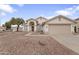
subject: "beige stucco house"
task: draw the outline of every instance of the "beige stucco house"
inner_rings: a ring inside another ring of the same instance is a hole
[[[30,31],[34,32],[39,31],[43,31],[44,33],[55,34],[67,34],[74,33],[76,31],[75,27],[77,23],[77,21],[75,21],[67,17],[61,15],[57,15],[59,16],[56,16],[50,19],[47,19],[43,17],[39,17],[34,19],[35,18],[31,18],[25,21],[26,22],[22,25],[24,26],[23,31],[32,32]]]
[[[39,17],[35,19],[31,18],[26,21],[26,25],[27,31],[31,31],[35,32],[38,31],[42,31],[43,29],[43,23],[47,21],[47,19],[43,17]]]
[[[47,26],[48,30],[45,31],[49,33],[52,34],[66,34],[74,32],[74,26],[73,26],[75,23],[76,22],[71,19],[61,15],[59,15],[55,17],[50,19],[49,20],[45,22],[45,26]],[[46,28],[45,27],[45,29],[46,29]]]
[[[74,25],[76,22],[71,19],[61,15],[57,15],[59,16],[56,16],[50,19],[47,19],[43,17],[39,17],[35,19],[31,18],[26,21],[26,25],[25,28],[26,26],[26,31],[33,31],[34,32],[39,31],[43,31],[45,33],[54,34],[58,34],[62,33],[60,34],[66,33],[64,34],[68,33],[66,34],[74,32]]]

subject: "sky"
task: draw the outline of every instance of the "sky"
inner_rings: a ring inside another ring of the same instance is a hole
[[[29,19],[30,18],[36,18],[40,16],[44,17],[48,19],[52,18],[58,15],[61,15],[66,16],[74,20],[74,19],[79,18],[79,5],[77,4],[0,4],[0,24],[3,24],[8,21],[11,20],[12,17],[19,17],[24,19],[25,20]]]

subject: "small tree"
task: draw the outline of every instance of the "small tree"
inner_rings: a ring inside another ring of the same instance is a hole
[[[16,25],[18,26],[17,29],[18,32],[19,26],[20,25],[24,23],[24,20],[21,18],[15,18],[13,17],[10,22],[11,24]]]
[[[19,28],[19,24],[20,25],[24,23],[24,20],[21,18],[16,18],[12,17],[10,21],[6,22],[5,25],[6,29],[10,29],[11,27],[11,25],[17,25],[18,27],[17,28],[17,32]]]
[[[11,23],[10,22],[6,22],[5,24],[6,30],[10,29],[11,27]]]
[[[19,26],[20,25],[24,23],[24,20],[21,18],[16,18],[16,24],[18,25],[17,30],[18,32]]]
[[[11,25],[16,25],[17,24],[16,19],[17,18],[12,17],[10,21]]]

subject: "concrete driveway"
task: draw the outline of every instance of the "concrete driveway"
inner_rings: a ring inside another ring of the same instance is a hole
[[[69,33],[67,34],[53,34],[50,36],[56,39],[56,40],[70,49],[71,49],[76,52],[79,53],[79,35],[74,35]]]

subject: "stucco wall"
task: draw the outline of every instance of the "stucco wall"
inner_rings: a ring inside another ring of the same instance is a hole
[[[72,22],[68,20],[63,18],[59,19],[60,18],[56,18],[54,19],[50,19],[52,20],[47,23],[50,24],[71,24]]]
[[[43,27],[43,32],[48,33],[48,24],[45,24]]]
[[[41,24],[47,20],[44,18],[38,18],[36,19],[38,22],[38,24]]]
[[[73,29],[73,27],[71,26],[74,22],[71,20],[65,17],[58,17],[60,16],[53,18],[47,22],[45,23],[48,24],[48,30],[46,28],[45,32],[47,30],[49,32],[47,33],[54,34],[59,34],[60,33],[61,34],[63,33],[67,34],[65,33],[69,34],[67,33],[72,33]]]

